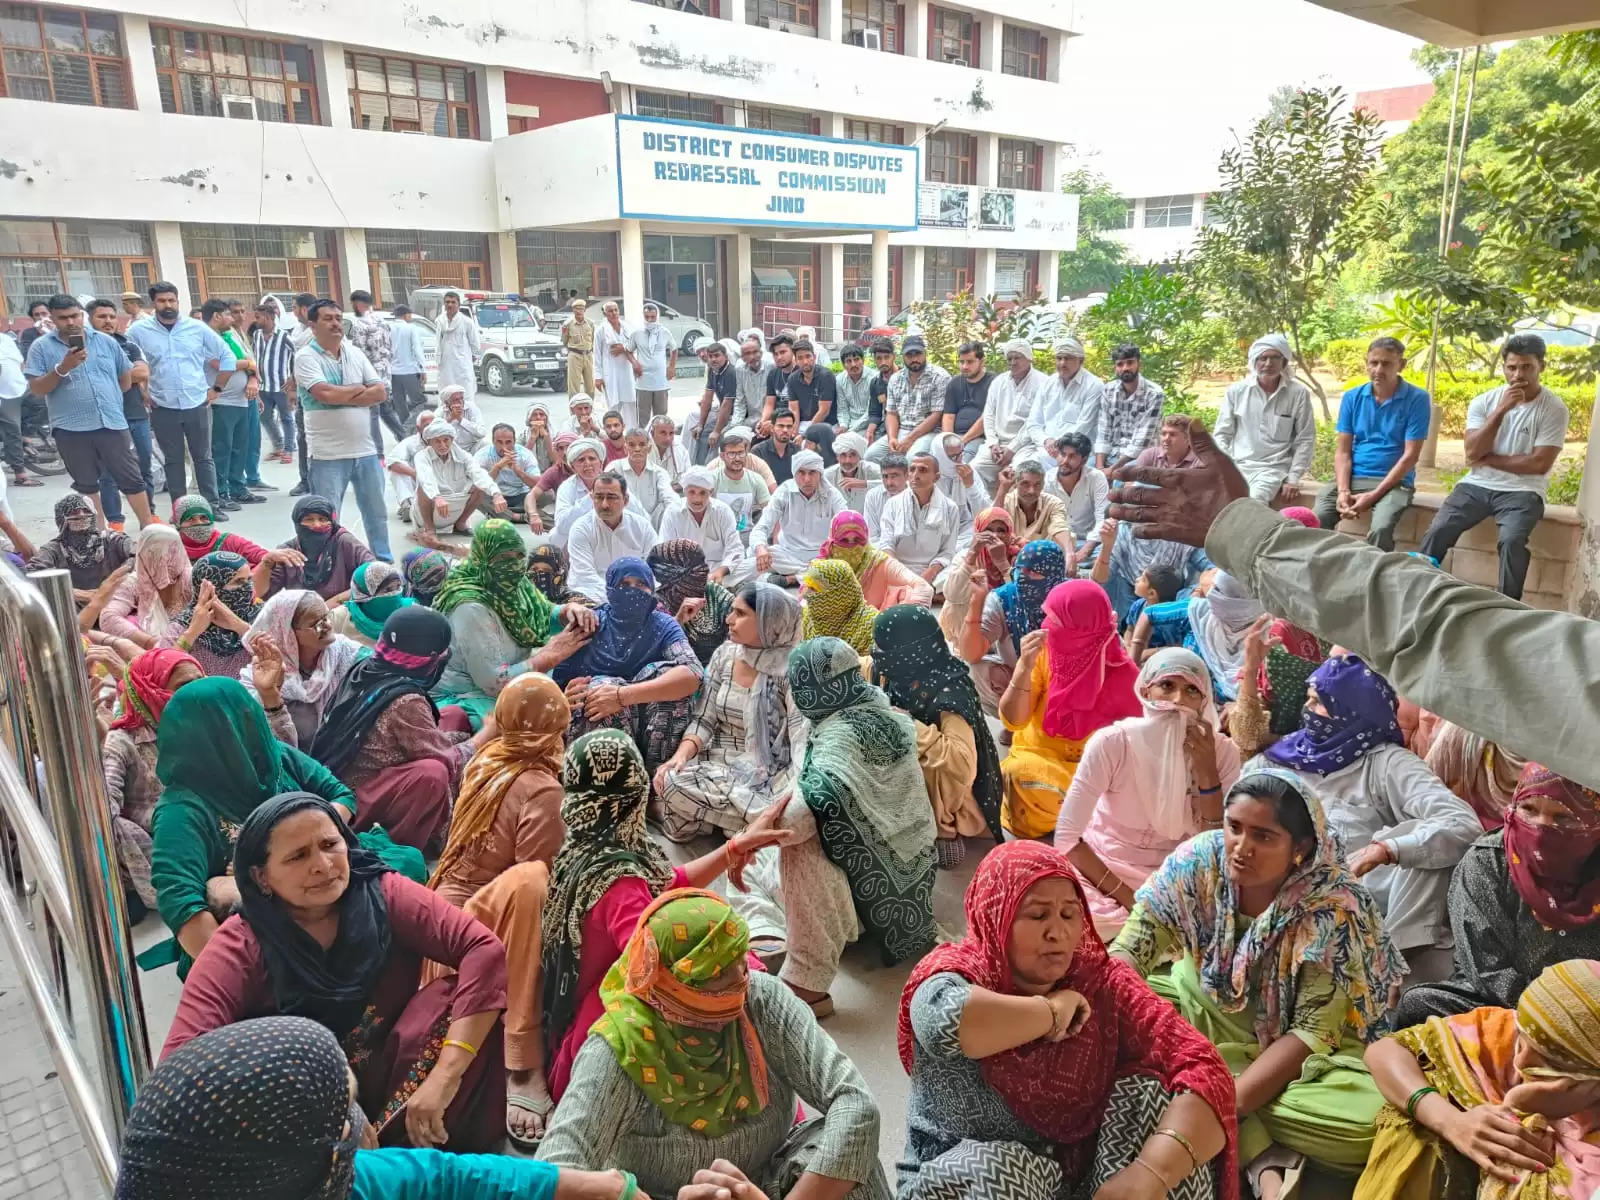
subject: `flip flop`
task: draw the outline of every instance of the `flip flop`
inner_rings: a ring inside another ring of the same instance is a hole
[[[547,1118],[553,1110],[555,1103],[547,1098],[542,1105],[534,1099],[513,1093],[507,1093],[507,1108],[513,1108]],[[543,1134],[533,1138],[526,1138],[513,1131],[508,1120],[506,1126],[506,1134],[509,1141],[520,1150],[535,1152],[540,1144]]]

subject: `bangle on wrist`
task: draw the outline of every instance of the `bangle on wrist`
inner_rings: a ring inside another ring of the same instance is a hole
[[[1050,1002],[1047,996],[1038,997],[1044,1002],[1050,1015],[1050,1028],[1043,1036],[1047,1038],[1051,1037],[1057,1033],[1059,1028],[1059,1015],[1056,1009]]]
[[[1142,1167],[1151,1174],[1159,1181],[1166,1192],[1170,1192],[1173,1186],[1159,1170],[1141,1156],[1136,1156],[1131,1162]]]
[[[1416,1121],[1416,1110],[1422,1099],[1429,1094],[1439,1095],[1439,1090],[1431,1085],[1425,1085],[1412,1093],[1405,1106],[1407,1118]]]
[[[442,1042],[442,1047],[455,1047],[464,1050],[474,1057],[478,1054],[478,1049],[463,1041],[452,1039],[447,1039]]]
[[[1156,1130],[1156,1135],[1168,1137],[1178,1142],[1186,1152],[1191,1162],[1191,1170],[1199,1168],[1200,1163],[1196,1151],[1190,1139],[1180,1131],[1171,1127],[1161,1127]]]

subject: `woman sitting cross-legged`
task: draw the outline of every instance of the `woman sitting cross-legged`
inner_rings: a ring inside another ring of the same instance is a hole
[[[967,666],[951,654],[935,616],[925,607],[901,603],[879,614],[873,625],[872,677],[892,705],[911,716],[916,736],[918,760],[933,809],[937,831],[936,850],[939,866],[951,869],[965,859],[965,838],[988,835],[1001,842],[1000,807],[1003,790],[1000,759]]]
[[[642,749],[647,767],[653,769],[667,759],[678,745],[690,715],[691,701],[705,673],[682,627],[657,605],[654,574],[642,559],[628,556],[615,560],[606,571],[606,602],[592,612],[599,627],[592,638],[549,672],[565,689],[573,714],[570,737],[600,728],[617,728],[628,732]]]
[[[292,509],[295,537],[281,544],[279,550],[295,550],[304,559],[303,564],[287,561],[274,566],[269,579],[268,595],[284,589],[309,589],[328,601],[340,596],[351,588],[354,572],[363,564],[376,559],[371,550],[338,521],[336,509],[332,502],[322,496],[306,495],[298,499]]]
[[[172,618],[192,600],[191,566],[178,533],[169,525],[151,525],[140,530],[137,541],[132,574],[120,581],[99,616],[99,627],[105,633],[130,640],[147,649],[155,647],[160,636],[167,630]]]
[[[561,1099],[580,1048],[604,1009],[598,990],[603,977],[632,938],[641,915],[657,895],[671,888],[709,886],[732,864],[736,865],[762,847],[786,845],[795,835],[772,827],[781,810],[774,805],[745,831],[715,851],[680,868],[672,868],[645,828],[650,780],[635,742],[621,731],[607,729],[582,736],[568,749],[563,768],[564,797],[561,814],[568,835],[552,866],[550,891],[541,922],[544,1057],[550,1094]]]
[[[1091,923],[1081,884],[1063,854],[1034,842],[1004,844],[984,857],[966,891],[967,936],[934,951],[917,964],[901,996],[898,1037],[901,1062],[910,1075],[906,1150],[898,1168],[900,1200],[987,1200],[1000,1194],[1020,1200],[1056,1200],[1061,1196],[1202,1198],[1238,1196],[1234,1082],[1216,1049],[1153,993],[1133,968],[1109,955]]]
[[[244,639],[253,661],[240,670],[238,679],[263,705],[275,736],[288,745],[309,750],[327,705],[364,650],[358,643],[334,632],[326,602],[314,591],[294,589],[277,592],[263,604]]]
[[[416,602],[404,593],[404,578],[392,564],[374,560],[360,565],[353,571],[347,599],[331,611],[332,628],[337,633],[361,645],[372,647],[388,616],[399,609]]]
[[[595,1169],[626,1164],[650,1195],[671,1197],[717,1160],[730,1164],[767,1197],[858,1197],[864,1200],[887,1200],[890,1193],[878,1159],[879,1111],[858,1069],[820,1028],[806,1007],[780,981],[746,967],[749,934],[745,923],[715,893],[688,889],[666,892],[644,910],[626,948],[599,986],[603,1009],[574,1064],[570,1082],[539,1153],[541,1158],[566,1168]],[[796,1099],[820,1115],[796,1121]],[[754,1189],[737,1191],[742,1200],[756,1200]]]
[[[1221,828],[1224,792],[1236,782],[1240,773],[1238,749],[1218,729],[1209,671],[1198,656],[1179,647],[1156,650],[1141,668],[1135,686],[1145,715],[1120,720],[1095,732],[1088,741],[1055,825],[1055,846],[1066,854],[1086,884],[1092,918],[1101,937],[1115,937],[1133,906],[1135,892],[1179,844],[1203,830]]]
[[[760,855],[733,881],[747,888],[732,901],[762,941],[787,944],[781,976],[822,1017],[834,1011],[828,992],[844,949],[863,928],[876,940],[884,965],[891,966],[924,953],[938,936],[931,909],[934,882],[936,826],[916,751],[916,735],[911,718],[892,709],[884,693],[864,680],[857,651],[837,638],[819,638],[801,643],[790,656],[787,679],[793,704],[811,725],[796,788],[800,796],[770,805],[760,819],[792,833],[789,843]],[[730,863],[749,856],[730,850]]]
[[[1590,1200],[1600,1186],[1600,961],[1575,959],[1548,967],[1524,989],[1514,1009],[1490,1006],[1447,1017],[1435,1017],[1369,1045],[1365,1058],[1388,1104],[1380,1113],[1373,1152],[1355,1192],[1356,1200],[1464,1200],[1509,1197]]]
[[[178,940],[180,978],[217,929],[219,912],[225,917],[238,901],[240,889],[232,876],[233,846],[241,825],[259,805],[279,793],[308,791],[339,807],[347,818],[357,810],[356,797],[319,762],[273,738],[260,704],[235,680],[207,678],[187,684],[167,702],[157,733],[157,776],[164,790],[153,820],[152,878],[160,914]],[[425,877],[422,858],[415,849],[395,845],[387,834],[376,830],[363,835],[363,842],[418,882]]]
[[[1268,1200],[1294,1193],[1305,1158],[1335,1172],[1355,1176],[1367,1160],[1381,1098],[1361,1058],[1366,1043],[1380,1033],[1391,992],[1406,970],[1370,894],[1355,881],[1315,794],[1289,772],[1273,768],[1246,774],[1227,794],[1223,830],[1204,832],[1178,848],[1138,892],[1136,905],[1110,951],[1142,972],[1153,990],[1217,1046],[1236,1078],[1241,1156],[1258,1194]],[[1171,961],[1171,974],[1157,970]]]
[[[654,772],[654,790],[658,798],[657,816],[668,839],[685,842],[700,836],[731,836],[743,830],[753,815],[787,791],[804,749],[805,721],[790,697],[787,674],[789,656],[799,639],[802,606],[789,590],[763,582],[742,586],[726,619],[730,638],[712,656],[689,723],[674,754]]]
[[[292,791],[263,802],[244,823],[233,854],[239,896],[237,911],[215,931],[188,976],[161,1057],[212,1030],[253,1017],[284,1015],[314,1019],[339,1038],[357,1080],[357,1099],[380,1144],[486,1152],[505,1130],[501,1016],[506,1003],[506,953],[496,933],[425,888],[398,875],[359,844],[338,809],[318,796]],[[452,966],[454,972],[419,990],[425,961]]]

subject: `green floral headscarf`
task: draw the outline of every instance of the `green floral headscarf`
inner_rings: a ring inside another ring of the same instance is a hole
[[[510,522],[496,517],[482,522],[475,530],[467,559],[452,571],[434,597],[433,609],[447,615],[462,603],[475,602],[487,606],[517,645],[531,649],[548,641],[554,606],[525,575],[526,551],[520,535]]]

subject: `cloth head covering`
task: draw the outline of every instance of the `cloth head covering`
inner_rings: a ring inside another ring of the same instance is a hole
[[[794,454],[792,467],[794,471],[807,470],[822,470],[824,466],[823,456],[814,451],[800,450]]]
[[[1516,1008],[1517,1030],[1545,1060],[1545,1066],[1528,1068],[1524,1073],[1535,1078],[1562,1078],[1591,1081],[1600,1079],[1600,980],[1600,961],[1576,959],[1546,967],[1523,991]]]
[[[1451,791],[1471,805],[1486,831],[1501,829],[1506,811],[1514,801],[1514,795],[1527,760],[1509,752],[1483,737],[1452,722],[1442,720],[1437,726],[1425,757],[1426,765]]]
[[[397,700],[408,695],[422,695],[437,719],[437,709],[429,694],[448,664],[452,633],[449,621],[437,612],[417,604],[393,611],[377,635],[372,654],[359,660],[347,671],[327,707],[308,753],[336,773],[354,759],[377,720]]]
[[[705,554],[699,543],[688,539],[672,539],[659,543],[648,552],[647,564],[653,574],[657,593],[666,611],[675,617],[684,600],[705,597],[709,571]]]
[[[161,803],[189,803],[204,813],[209,824],[219,818],[231,824],[240,824],[265,800],[296,787],[284,766],[289,750],[272,733],[260,703],[236,679],[212,676],[191,682],[170,697],[157,730],[157,777],[164,787]]]
[[[1320,522],[1312,510],[1302,506],[1291,506],[1280,510],[1280,515],[1296,522],[1307,528],[1316,529],[1321,529]]]
[[[329,580],[337,560],[337,544],[342,531],[333,502],[317,494],[299,497],[292,510],[295,536],[299,550],[307,557],[302,572],[305,587],[316,590]],[[302,524],[305,518],[312,515],[323,516],[332,526],[325,532],[313,532]]]
[[[481,522],[474,531],[467,559],[455,567],[435,596],[433,608],[448,615],[461,604],[472,602],[487,606],[517,646],[531,648],[543,645],[548,638],[554,606],[525,574],[526,552],[521,536],[510,522],[499,517]]]
[[[803,440],[816,443],[825,468],[833,466],[836,461],[836,436],[833,426],[823,422],[814,422],[806,427],[803,433]]]
[[[756,671],[758,677],[747,693],[745,728],[748,747],[758,765],[771,776],[791,765],[792,753],[788,734],[787,667],[789,656],[799,639],[802,620],[802,604],[786,589],[763,582],[755,583],[752,603],[759,646],[735,645],[734,656]]]
[[[949,712],[961,717],[971,727],[977,751],[977,773],[971,790],[974,798],[997,843],[1001,841],[1000,809],[1003,786],[999,756],[967,664],[955,658],[932,611],[919,605],[899,604],[882,611],[873,621],[873,680],[884,690],[890,702],[924,724],[937,725],[940,713]]]
[[[594,610],[599,627],[589,641],[551,672],[559,683],[581,676],[603,676],[632,681],[648,665],[666,660],[669,645],[686,637],[674,617],[658,607],[655,578],[649,566],[640,558],[625,555],[608,566],[605,579],[606,601]],[[623,585],[629,578],[647,583],[649,591]]]
[[[1002,357],[1008,357],[1014,354],[1018,354],[1032,360],[1032,347],[1025,339],[1012,339],[1001,346]]]
[[[852,431],[836,435],[832,444],[832,448],[836,461],[838,455],[847,451],[853,452],[859,456],[864,456],[869,446],[861,434]]]
[[[861,678],[859,653],[849,644],[831,636],[802,642],[790,655],[788,681],[793,704],[811,723],[804,761],[795,785],[816,820],[824,852],[832,863],[849,863],[848,878],[858,917],[877,942],[886,967],[927,952],[938,936],[931,912],[936,828],[916,750],[916,733],[910,718],[891,709],[884,693]]]
[[[1065,555],[1060,545],[1052,540],[1040,539],[1026,543],[1018,555],[1012,569],[1012,580],[996,589],[994,594],[1001,604],[1015,651],[1019,650],[1022,637],[1027,633],[1043,627],[1045,601],[1052,590],[1066,579]],[[1043,578],[1033,579],[1027,577],[1028,572],[1039,573]]]
[[[197,660],[191,654],[172,648],[147,650],[137,656],[125,667],[119,694],[121,713],[110,727],[131,732],[143,728],[156,729],[166,705],[174,693],[169,685],[171,675],[180,665],[191,665],[204,674]]]
[[[732,338],[721,338],[718,343],[724,351],[730,364],[739,362],[741,357],[739,342]]]
[[[610,1046],[624,1072],[669,1122],[707,1137],[718,1137],[767,1107],[769,1083],[763,1048],[745,1005],[749,977],[739,986],[701,990],[743,965],[750,939],[746,922],[715,892],[684,888],[666,892],[644,910],[629,944],[601,982],[599,992],[605,1010],[592,1029]]]
[[[278,651],[284,666],[281,694],[284,701],[320,705],[338,688],[364,648],[351,639],[336,634],[330,644],[323,649],[309,677],[301,672],[297,638],[293,625],[297,609],[305,598],[317,594],[300,588],[276,592],[261,607],[243,640],[248,648],[260,641],[270,642]],[[246,664],[239,672],[239,680],[254,691],[253,664]]]
[[[436,417],[423,429],[423,438],[428,441],[442,437],[449,438],[453,442],[456,437],[456,431],[453,425],[441,418]]]
[[[180,497],[173,502],[172,523],[178,530],[186,553],[192,563],[211,551],[216,544],[226,536],[215,526],[215,512],[204,496],[189,494]],[[184,529],[185,522],[196,517],[205,517],[205,524]]]
[[[215,551],[195,561],[191,574],[193,595],[188,605],[175,619],[178,624],[186,628],[193,620],[202,584],[209,581],[213,586],[217,597],[233,613],[247,623],[254,620],[261,607],[255,602],[253,585],[248,578],[236,585],[228,585],[240,568],[248,568],[248,562],[242,555],[229,551]],[[198,644],[219,657],[231,657],[243,649],[242,636],[213,622],[196,640]]]
[[[1313,713],[1308,706],[1302,713],[1303,727],[1267,748],[1266,757],[1297,770],[1325,775],[1353,764],[1371,750],[1382,744],[1404,745],[1396,711],[1396,698],[1393,688],[1357,656],[1331,657],[1309,677],[1328,716]]]
[[[142,528],[137,538],[133,572],[135,618],[141,630],[158,636],[165,631],[178,609],[168,612],[159,591],[176,583],[180,585],[179,609],[192,599],[191,565],[178,532],[171,525],[161,524]]]
[[[1177,676],[1195,685],[1205,698],[1201,718],[1216,732],[1220,726],[1213,698],[1210,675],[1202,658],[1177,646],[1156,651],[1141,667],[1135,687],[1145,714],[1116,723],[1128,740],[1129,752],[1124,759],[1124,770],[1131,773],[1132,791],[1142,797],[1151,829],[1175,843],[1187,837],[1192,826],[1189,767],[1183,741],[1192,718],[1176,702],[1146,699],[1146,690],[1161,680]]]
[[[859,580],[849,564],[834,558],[813,560],[801,577],[806,589],[803,599],[804,611],[801,640],[825,636],[839,638],[850,644],[861,655],[872,650],[872,623],[879,611],[866,603]]]
[[[71,567],[77,569],[103,568],[105,562],[107,537],[97,526],[95,510],[85,497],[74,491],[69,491],[58,500],[54,507],[54,518],[58,533],[56,541],[61,545]],[[70,519],[87,517],[88,528],[74,531],[67,526]]]
[[[988,525],[998,522],[1004,525],[1004,531],[999,535],[1002,541],[1002,558],[997,560],[992,551],[985,551],[982,556],[991,588],[998,588],[1007,581],[1009,570],[1009,564],[1019,553],[1022,545],[1015,536],[1015,524],[1009,513],[1002,507],[990,506],[979,511],[974,520],[974,533],[988,532]]]
[[[566,551],[552,543],[544,543],[534,548],[528,555],[526,574],[535,587],[552,603],[558,605],[567,603],[571,595],[567,585],[569,559]]]
[[[1208,595],[1193,595],[1189,600],[1188,614],[1199,652],[1204,659],[1222,696],[1227,699],[1236,699],[1246,640],[1251,626],[1267,611],[1239,579],[1219,569]]]
[[[239,913],[257,938],[278,1013],[315,1020],[342,1038],[355,1027],[367,1007],[369,995],[387,963],[392,934],[380,878],[391,870],[376,854],[363,847],[338,810],[322,797],[306,792],[291,792],[270,798],[255,809],[243,823],[234,848],[233,869],[240,896]],[[337,899],[338,931],[334,942],[326,950],[294,920],[286,908],[257,883],[252,871],[266,865],[272,831],[286,819],[303,812],[318,812],[333,824],[347,847],[349,879],[342,895]]]
[[[379,560],[362,563],[353,573],[351,586],[345,606],[352,624],[366,637],[376,639],[389,615],[416,602],[403,593],[404,579],[393,565]]]
[[[418,604],[429,605],[451,570],[452,559],[442,551],[423,548],[418,548],[407,552],[402,558],[401,571],[404,581],[404,594],[415,600]]]
[[[276,1015],[227,1025],[196,1037],[162,1060],[141,1088],[122,1139],[114,1200],[189,1200],[203,1196],[225,1196],[233,1200],[345,1200],[354,1186],[354,1157],[367,1121],[350,1095],[347,1058],[334,1035],[315,1021]]]
[[[1064,854],[1037,842],[1019,841],[1000,844],[981,860],[965,892],[966,936],[935,949],[914,968],[900,998],[897,1037],[900,1060],[908,1074],[913,1069],[916,1043],[911,1020],[912,997],[925,981],[940,973],[953,972],[975,985],[1004,995],[1017,995],[1009,949],[1012,930],[1027,894],[1042,881],[1062,878],[1071,882],[1083,914],[1081,937],[1057,987],[1076,990],[1089,1001],[1091,1012],[1084,1026],[1074,1035],[1055,1042],[1042,1038],[978,1060],[979,1072],[1019,1120],[1060,1148],[1064,1171],[1079,1164],[1103,1123],[1110,1093],[1118,1078],[1150,1063],[1132,1061],[1136,1047],[1158,1024],[1167,1034],[1182,1032],[1179,1044],[1163,1043],[1158,1058],[1161,1085],[1169,1091],[1192,1091],[1206,1101],[1226,1130],[1233,1129],[1234,1097],[1230,1079],[1219,1066],[1215,1050],[1196,1030],[1170,1019],[1171,1009],[1150,991],[1130,965],[1111,957],[1092,923],[1083,886]],[[1230,1136],[1220,1175],[1224,1196],[1237,1195],[1234,1139]]]
[[[1250,347],[1247,357],[1251,382],[1256,382],[1256,361],[1259,355],[1270,350],[1274,350],[1281,354],[1285,360],[1285,377],[1288,377],[1289,366],[1293,361],[1292,349],[1286,336],[1281,333],[1269,333],[1257,339]]]
[[[1330,973],[1335,988],[1351,1002],[1346,1020],[1363,1040],[1379,1030],[1387,1009],[1390,986],[1404,977],[1407,967],[1384,927],[1383,917],[1371,895],[1347,869],[1342,842],[1328,824],[1322,802],[1301,777],[1273,766],[1246,775],[1237,786],[1247,789],[1251,780],[1266,775],[1285,783],[1303,800],[1315,832],[1316,846],[1305,862],[1292,869],[1269,906],[1237,933],[1238,893],[1228,874],[1224,832],[1206,830],[1177,848],[1135,895],[1151,919],[1179,936],[1173,950],[1197,961],[1201,985],[1224,1012],[1243,1012],[1256,1006],[1255,1030],[1262,1047],[1289,1030],[1293,1018],[1300,966],[1313,963]]]
[[[710,469],[703,466],[691,466],[680,473],[680,481],[684,489],[692,486],[714,491],[715,487],[715,476]]]
[[[576,459],[586,452],[594,452],[603,464],[606,460],[606,449],[600,439],[586,435],[576,438],[567,448],[567,462],[575,467]]]
[[[1560,776],[1540,764],[1530,763],[1521,774],[1511,806],[1505,813],[1504,844],[1511,881],[1537,921],[1546,928],[1564,931],[1592,925],[1600,920],[1600,793]],[[1536,795],[1565,807],[1570,819],[1558,825],[1534,824],[1520,813],[1521,802]]]
[[[646,814],[651,782],[639,749],[630,735],[617,729],[599,729],[579,737],[566,752],[561,780],[565,794],[560,812],[568,833],[552,864],[550,892],[541,916],[544,1030],[547,1063],[571,1026],[581,998],[577,993],[584,921],[615,881],[638,876],[657,894],[668,888],[673,876],[672,867],[646,829]]]
[[[1045,734],[1079,741],[1118,718],[1140,715],[1141,709],[1134,687],[1138,671],[1118,637],[1108,595],[1100,585],[1089,580],[1069,580],[1056,586],[1045,599],[1043,624],[1050,675],[1042,723]]]
[[[1082,359],[1087,356],[1083,344],[1076,336],[1059,337],[1054,343],[1053,352],[1057,355],[1066,355]]]
[[[524,772],[539,771],[556,780],[561,772],[565,735],[572,715],[562,688],[546,675],[530,672],[511,679],[497,696],[494,712],[498,733],[475,753],[465,770],[453,810],[448,840],[429,883],[435,890],[463,859],[470,859],[483,850],[504,800]]]
[[[846,564],[859,581],[867,570],[886,557],[886,553],[871,544],[869,528],[862,514],[845,508],[831,519],[829,536],[819,549],[819,558],[836,560]],[[841,539],[849,536],[850,544],[842,544]]]

